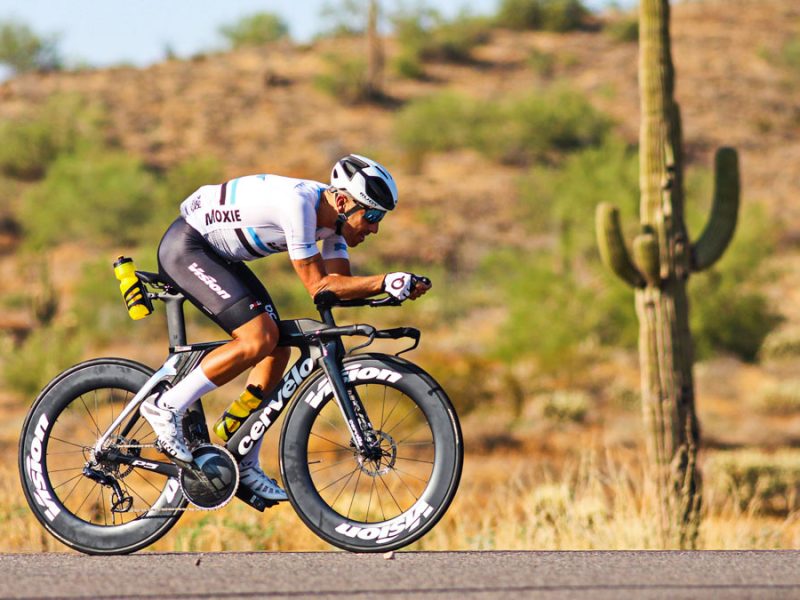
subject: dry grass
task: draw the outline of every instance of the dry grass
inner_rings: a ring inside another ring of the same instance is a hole
[[[523,454],[467,455],[460,492],[446,516],[431,533],[409,549],[426,550],[530,550],[662,549],[655,518],[655,492],[646,482],[639,452],[630,451],[605,452],[596,448],[567,461],[556,471]],[[156,551],[305,551],[332,549],[313,535],[286,504],[261,514],[235,500],[219,512],[189,512],[168,535],[149,549]],[[704,518],[698,547],[706,549],[755,549],[792,548],[800,545],[800,510],[779,515],[765,513],[763,500],[755,499],[744,506],[722,486],[706,488]],[[0,518],[4,533],[0,552],[61,551],[65,548],[44,532],[26,507],[15,468],[0,468]]]
[[[656,494],[647,481],[641,448],[641,422],[637,407],[613,399],[592,399],[585,421],[547,419],[543,413],[542,396],[528,395],[519,413],[496,401],[480,408],[462,418],[467,452],[461,485],[454,503],[442,521],[412,549],[429,550],[501,549],[505,550],[662,549],[656,518]],[[732,451],[706,449],[700,459],[705,477],[703,517],[698,547],[708,549],[753,549],[796,548],[800,546],[800,505],[797,501],[800,476],[800,454],[795,450],[759,451],[755,449]],[[259,513],[235,499],[220,511],[188,513],[163,539],[148,549],[156,551],[311,551],[332,549],[312,534],[287,504]],[[0,552],[62,551],[66,548],[45,532],[30,512],[23,496],[16,467],[17,437],[26,408],[17,398],[0,396],[0,457],[0,521],[3,533]],[[698,368],[699,387],[704,391],[699,412],[710,438],[723,438],[719,430],[725,426],[731,439],[745,436],[730,429],[733,410],[741,430],[746,422],[769,431],[774,443],[787,445],[789,430],[774,427],[772,416],[759,413],[755,398],[742,420],[742,398],[763,385],[763,376],[745,385],[745,380],[732,380],[726,373],[735,366],[724,361]],[[277,475],[277,430],[266,437],[262,455],[266,472]],[[230,398],[227,387],[205,399],[210,420],[220,412]],[[595,385],[611,386],[601,375]]]

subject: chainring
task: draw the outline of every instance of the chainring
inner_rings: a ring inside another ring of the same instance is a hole
[[[180,468],[178,480],[182,492],[192,505],[201,510],[215,510],[224,506],[235,496],[239,483],[239,472],[238,465],[232,454],[223,447],[212,444],[206,443],[192,449],[193,461],[191,468]]]

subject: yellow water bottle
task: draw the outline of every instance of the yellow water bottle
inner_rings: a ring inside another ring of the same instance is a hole
[[[263,400],[261,388],[253,385],[248,385],[245,391],[226,410],[213,427],[214,432],[223,440],[227,441],[252,412],[258,408]]]
[[[130,317],[135,320],[141,319],[152,313],[152,305],[145,289],[135,272],[136,269],[132,259],[128,257],[120,256],[114,263],[114,272],[116,277],[120,282],[120,289]]]

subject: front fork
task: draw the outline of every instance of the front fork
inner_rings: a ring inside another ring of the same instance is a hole
[[[334,397],[351,434],[352,442],[359,454],[367,458],[373,458],[374,453],[379,452],[376,435],[355,387],[348,388],[344,380],[342,360],[345,353],[340,338],[320,343],[321,354],[320,363],[331,385]]]

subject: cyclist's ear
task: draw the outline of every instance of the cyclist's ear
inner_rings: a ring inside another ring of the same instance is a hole
[[[337,191],[335,194],[334,201],[337,212],[341,214],[345,213],[347,204],[349,197],[345,194],[341,192]]]

